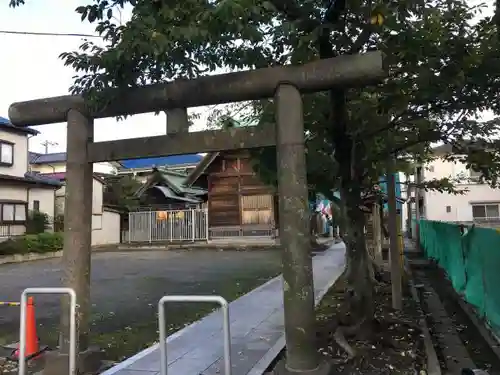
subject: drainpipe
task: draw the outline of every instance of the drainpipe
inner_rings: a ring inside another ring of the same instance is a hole
[[[27,138],[27,169],[25,169],[29,172],[31,172],[31,167],[29,153],[29,142],[30,138],[34,137],[34,135],[28,135]]]

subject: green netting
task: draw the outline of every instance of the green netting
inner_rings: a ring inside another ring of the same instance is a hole
[[[500,335],[500,294],[496,289],[500,284],[500,232],[491,229],[471,227],[462,234],[459,225],[422,220],[419,223],[420,243],[427,257],[435,260],[446,272],[456,291],[462,295],[466,301],[475,306],[479,314],[486,319],[496,333]]]

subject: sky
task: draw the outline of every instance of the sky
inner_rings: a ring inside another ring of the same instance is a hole
[[[78,37],[16,35],[0,33],[0,116],[8,118],[8,109],[11,103],[21,101],[67,94],[73,80],[74,72],[71,67],[66,67],[58,57],[60,53],[77,50],[83,40]],[[93,26],[87,22],[82,24],[79,15],[73,11],[80,5],[89,4],[88,0],[28,0],[24,6],[13,9],[8,7],[8,0],[0,0],[0,30],[32,32],[95,34]],[[101,141],[166,134],[166,117],[163,113],[156,116],[152,114],[135,115],[121,121],[112,118],[95,120],[94,140]],[[30,140],[30,151],[45,152],[41,142],[48,141],[56,144],[49,146],[49,152],[66,151],[66,123],[59,123],[35,127],[42,133]],[[203,116],[193,125],[193,130],[201,130],[204,126]],[[195,108],[197,112],[207,112],[206,108]],[[122,20],[126,20],[128,12],[124,12]]]
[[[24,6],[14,9],[8,8],[8,0],[0,0],[0,116],[7,117],[9,105],[14,102],[66,94],[73,81],[74,72],[71,67],[66,67],[58,57],[60,53],[77,50],[82,41],[79,37],[16,35],[1,33],[2,30],[26,32],[73,33],[94,34],[94,26],[87,22],[82,23],[79,16],[74,11],[78,6],[88,4],[89,0],[28,0]],[[166,134],[166,115],[142,114],[119,121],[113,118],[95,120],[95,141],[101,141]],[[37,129],[42,133],[30,140],[30,151],[44,152],[43,141],[55,143],[49,146],[49,152],[66,151],[66,123],[39,126]],[[195,123],[193,130],[200,130],[204,128],[205,118],[203,114]],[[207,108],[197,108],[192,111],[207,113]],[[126,21],[129,12],[122,13],[122,21]],[[470,0],[471,3],[477,4],[480,0]],[[486,0],[487,4],[492,4],[494,0]],[[486,118],[491,116],[486,114]]]

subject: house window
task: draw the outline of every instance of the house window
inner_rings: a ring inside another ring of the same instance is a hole
[[[17,204],[15,205],[14,220],[16,222],[25,222],[26,220],[26,205],[22,204]]]
[[[474,205],[472,206],[473,218],[476,219],[482,220],[489,219],[500,219],[499,204],[481,204],[479,205]]]
[[[33,203],[33,210],[37,212],[41,211],[40,210],[40,201],[38,200],[34,200]]]
[[[446,206],[446,212],[449,213],[451,212],[451,206]]]
[[[7,166],[12,166],[13,164],[13,143],[8,142],[6,141],[0,140],[0,165]]]
[[[0,223],[5,224],[24,224],[26,221],[26,217],[27,205],[23,203],[0,203],[1,213],[0,219]]]

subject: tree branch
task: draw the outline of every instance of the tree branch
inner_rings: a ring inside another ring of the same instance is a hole
[[[314,31],[317,27],[321,26],[321,22],[310,18],[308,16],[302,9],[295,0],[270,0],[270,1],[278,11],[284,15],[289,22],[293,22],[298,24],[298,28],[306,33],[310,33]]]
[[[349,51],[349,54],[355,54],[360,52],[362,48],[368,41],[372,34],[375,29],[374,25],[370,24],[365,25],[365,26],[360,34]]]

